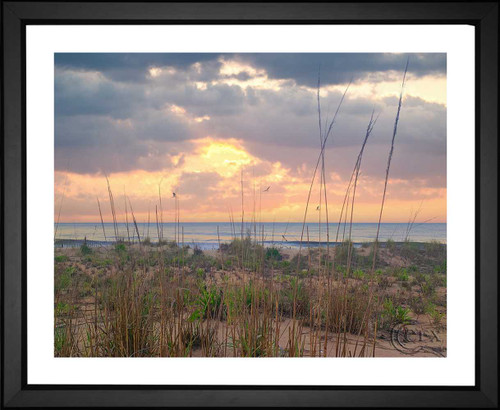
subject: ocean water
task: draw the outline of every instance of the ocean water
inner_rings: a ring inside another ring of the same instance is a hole
[[[178,239],[186,245],[196,245],[203,249],[218,248],[219,238],[221,243],[226,243],[232,240],[234,236],[241,238],[241,223],[233,225],[227,222],[187,223],[182,222],[180,226]],[[300,244],[303,227],[303,223],[269,222],[270,223],[244,224],[243,235],[257,236],[258,241],[262,243],[262,237],[266,246],[276,246],[295,247]],[[408,234],[408,223],[382,223],[380,228],[379,241],[386,241],[392,238],[395,242],[404,241],[407,237],[410,241],[419,242],[438,241],[446,244],[446,223],[415,223]],[[55,228],[58,241],[67,244],[75,240],[79,242],[85,239],[103,244],[115,241],[114,227],[112,223],[104,223],[104,233],[101,223],[59,223]],[[377,223],[352,223],[351,240],[355,243],[371,242],[376,238]],[[303,240],[303,247],[308,241],[311,246],[325,245],[327,240],[326,224],[322,224],[321,231],[317,223],[308,223],[304,229]],[[330,223],[329,230],[330,243],[340,242],[349,237],[349,226],[340,225],[336,223]],[[137,226],[141,240],[149,236],[152,242],[158,242],[158,228],[156,223],[138,223]],[[126,223],[119,223],[118,228],[118,239],[137,241],[137,232],[133,223],[128,224],[128,233]],[[177,225],[173,223],[164,223],[159,228],[163,231],[162,235],[165,240],[174,240],[177,234]]]

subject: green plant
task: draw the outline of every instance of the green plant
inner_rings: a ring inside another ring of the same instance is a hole
[[[56,317],[59,316],[67,315],[73,311],[74,309],[74,307],[64,302],[58,302],[55,307],[55,313]]]
[[[54,347],[56,356],[61,356],[64,354],[63,352],[68,343],[67,338],[66,330],[65,327],[56,327],[54,331]]]
[[[386,242],[386,248],[392,251],[394,250],[396,246],[394,240],[392,239],[388,239]]]
[[[433,280],[432,281],[430,276],[419,273],[419,274],[416,275],[416,280],[424,296],[428,297],[433,295],[435,292],[436,284]]]
[[[434,266],[434,273],[446,274],[447,268],[447,263],[445,259],[441,264]]]
[[[266,249],[266,253],[265,256],[266,260],[281,261],[283,257],[282,256],[278,249],[274,247],[271,247]]]
[[[424,244],[426,252],[429,256],[434,257],[440,257],[444,256],[445,252],[445,247],[439,242],[435,240],[430,241]]]
[[[356,279],[361,280],[365,278],[365,274],[362,270],[358,269],[353,272],[353,277]]]
[[[127,250],[126,245],[123,243],[116,243],[115,246],[115,251],[119,253],[128,251]]]
[[[436,307],[434,303],[429,302],[426,306],[425,310],[427,314],[431,317],[432,323],[436,326],[441,326],[442,320],[444,318],[445,314],[444,312],[440,312]]]
[[[402,269],[397,275],[397,279],[404,282],[408,281],[409,277],[406,269]]]
[[[405,308],[401,306],[397,306],[396,310],[396,314],[395,318],[397,323],[402,323],[404,324],[409,323],[410,319],[409,315],[410,311],[408,308]]]
[[[210,318],[212,319],[216,318],[222,306],[222,291],[214,286],[209,288],[207,288],[206,284],[202,284],[200,288],[200,294],[195,302],[196,309],[190,314],[189,320],[192,321]]]
[[[383,323],[386,328],[393,325],[398,323],[405,324],[409,323],[410,319],[409,314],[410,310],[401,306],[395,306],[392,299],[387,298],[384,300],[383,307],[382,315]]]
[[[83,256],[92,254],[93,251],[92,250],[86,243],[83,243],[80,247],[80,251]]]
[[[56,292],[66,289],[69,287],[72,281],[72,277],[75,272],[75,267],[71,266],[70,266],[65,269],[58,275],[56,275],[55,282],[55,288]]]
[[[57,255],[56,257],[55,255],[55,259],[54,257],[56,263],[58,263],[65,262],[69,260],[68,256],[64,255]]]
[[[415,314],[419,315],[424,313],[425,311],[425,306],[424,299],[418,296],[415,296],[410,298],[409,303],[411,309]]]

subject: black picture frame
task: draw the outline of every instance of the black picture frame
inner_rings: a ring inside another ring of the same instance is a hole
[[[3,55],[2,98],[3,163],[2,170],[2,281],[1,378],[2,408],[41,407],[139,407],[226,406],[383,407],[498,407],[497,237],[498,89],[498,1],[388,2],[255,3],[133,2],[56,2],[4,1],[2,6]],[[26,111],[25,34],[27,25],[90,24],[182,24],[467,24],[475,26],[476,37],[476,307],[476,385],[471,387],[412,386],[408,387],[382,386],[319,387],[314,386],[217,386],[31,385],[27,384],[26,227]]]

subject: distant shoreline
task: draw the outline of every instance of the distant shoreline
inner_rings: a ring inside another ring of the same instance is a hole
[[[54,248],[72,248],[79,247],[85,243],[90,247],[109,247],[119,243],[123,243],[131,245],[139,245],[138,241],[129,242],[125,241],[104,241],[96,240],[74,239],[56,239],[54,242]],[[300,248],[298,247],[308,248],[327,247],[328,242],[308,241],[263,241],[264,247],[273,248],[271,247],[282,248]],[[207,242],[185,242],[184,245],[191,248],[197,247],[203,250],[213,250],[219,248],[219,243]],[[393,245],[400,246],[406,244],[411,244],[419,246],[423,246],[432,241],[390,241]],[[372,245],[374,241],[368,242],[352,242],[355,248],[367,247]],[[159,247],[159,241],[151,241],[145,246],[154,247]],[[333,247],[341,245],[344,242],[339,242],[330,241],[329,245]],[[379,246],[385,249],[388,241],[379,241]],[[231,241],[221,240],[221,244],[226,244]],[[446,243],[434,241],[442,245],[446,247]],[[263,244],[259,240],[258,244]]]
[[[257,221],[256,225],[291,224],[298,224],[302,225],[303,221]],[[227,221],[203,221],[199,222],[193,221],[182,221],[181,224],[214,224],[216,225],[231,224]],[[89,222],[78,222],[59,222],[59,225],[71,225],[76,224],[97,225],[101,226],[101,221]],[[428,225],[447,224],[447,222],[439,222],[434,221],[430,222],[421,222],[415,224],[417,225]],[[408,221],[403,221],[401,222],[382,222],[382,224],[408,224]],[[378,222],[353,222],[353,225],[358,224],[367,224],[378,225]],[[329,222],[329,226],[338,225],[339,221],[333,221]],[[176,222],[163,222],[162,225],[176,225]],[[104,225],[113,225],[113,222],[104,221]],[[317,221],[309,221],[305,224],[317,224]],[[245,225],[253,225],[253,222],[245,221]],[[142,222],[138,221],[137,224],[142,225],[147,224],[147,222]],[[150,225],[156,227],[156,222],[151,221]],[[242,221],[235,222],[235,225],[240,226]],[[118,222],[119,225],[125,225],[127,222]],[[53,225],[58,225],[55,221]],[[132,225],[131,221],[128,225]]]
[[[55,226],[54,237],[58,240],[66,240],[69,245],[71,240],[90,240],[102,245],[106,245],[117,240],[137,243],[138,239],[157,244],[158,238],[169,241],[174,240],[179,243],[195,245],[203,249],[211,249],[218,248],[219,243],[227,243],[236,238],[247,237],[266,246],[296,247],[303,246],[327,246],[328,239],[332,246],[349,238],[357,246],[366,243],[373,242],[377,232],[377,223],[352,223],[352,229],[349,225],[330,223],[328,229],[324,223],[321,227],[316,223],[291,223],[276,222],[272,224],[246,222],[242,227],[241,223],[183,223],[179,225],[173,223],[153,224],[139,222],[135,225],[120,222],[116,225],[108,223],[101,224],[79,223],[62,223]],[[378,238],[380,243],[389,240],[396,242],[410,241],[415,242],[426,242],[437,241],[441,243],[447,243],[446,224],[435,222],[410,225],[406,223],[381,223]]]

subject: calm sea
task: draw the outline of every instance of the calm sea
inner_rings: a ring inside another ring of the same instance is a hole
[[[218,248],[219,237],[221,243],[230,242],[235,235],[239,238],[241,234],[241,223],[233,225],[227,222],[199,223],[180,223],[179,236],[179,241],[187,245],[196,245],[203,249]],[[407,223],[383,223],[380,228],[379,241],[385,241],[391,239],[397,242],[407,239],[416,242],[438,241],[446,244],[446,223],[430,223],[414,224],[409,231]],[[266,246],[279,246],[296,247],[300,242],[302,231],[302,223],[271,222],[269,223],[245,224],[243,231],[245,235],[257,236],[259,242],[262,242],[262,232]],[[114,228],[112,223],[104,223],[105,238],[101,223],[60,223],[56,228],[56,239],[63,240],[84,240],[95,241],[104,244],[115,240]],[[372,242],[376,235],[377,223],[353,223],[351,237],[354,243]],[[307,230],[309,234],[309,243],[316,246],[320,243],[325,243],[327,238],[326,225],[322,225],[320,230],[317,223],[307,223],[304,232],[303,241],[304,245],[308,241]],[[152,242],[158,241],[158,228],[156,223],[138,223],[137,226],[141,239],[149,236]],[[349,236],[349,226],[341,225],[339,229],[337,223],[331,223],[329,229],[330,242],[341,241]],[[119,223],[118,228],[118,239],[137,241],[137,233],[134,224],[128,223],[128,233],[126,223]],[[164,239],[172,240],[176,237],[177,226],[173,223],[164,223],[160,227],[163,231],[162,235]],[[337,228],[339,232],[337,238]]]

